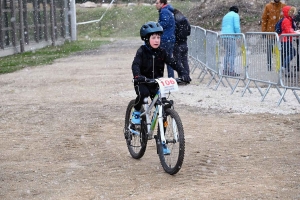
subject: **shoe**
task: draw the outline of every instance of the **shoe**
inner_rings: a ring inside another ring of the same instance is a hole
[[[162,146],[163,150],[163,154],[166,155],[170,155],[171,152],[170,151],[166,145],[167,144],[163,144]]]
[[[130,132],[134,135],[139,135],[139,132],[137,131],[141,131],[137,129],[139,128],[136,128],[135,124],[131,124],[130,127]]]
[[[138,111],[134,111],[132,114],[131,123],[134,124],[141,124],[140,115],[141,113]]]
[[[285,72],[285,77],[290,77],[292,75],[290,74],[292,73],[288,72],[286,74]]]
[[[228,73],[229,75],[228,70],[223,70],[223,75],[228,75]]]
[[[228,75],[233,76],[239,76],[241,75],[234,72],[230,72],[230,74]]]

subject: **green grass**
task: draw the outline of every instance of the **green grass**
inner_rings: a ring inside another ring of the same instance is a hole
[[[50,64],[56,59],[68,56],[73,53],[98,48],[102,45],[109,42],[110,37],[120,38],[121,37],[138,37],[140,28],[147,21],[158,21],[158,12],[154,6],[140,6],[130,7],[117,5],[119,6],[108,9],[101,22],[77,26],[77,41],[67,42],[60,46],[51,46],[30,52],[26,52],[21,54],[17,54],[0,58],[0,74],[9,73],[19,70],[25,67],[31,67]],[[99,19],[107,8],[96,7],[98,8],[85,8],[77,7],[76,15],[77,19],[77,22],[82,22]],[[180,10],[185,14],[195,4],[187,1],[183,2],[172,2],[172,6]]]
[[[21,54],[17,54],[0,58],[0,74],[9,73],[19,70],[25,67],[34,67],[34,66],[50,64],[56,59],[68,56],[73,53],[76,52],[93,49],[98,48],[102,45],[109,42],[108,41],[98,40],[79,40],[72,42],[65,42],[65,44],[60,46],[51,46],[41,49],[34,51],[26,52]]]

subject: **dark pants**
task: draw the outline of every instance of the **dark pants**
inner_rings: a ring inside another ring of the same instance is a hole
[[[299,49],[300,51],[299,43],[299,39],[296,39],[296,42],[297,46],[296,47],[297,55],[296,59],[297,57],[297,71],[299,71],[300,65],[300,59],[299,52],[300,54]]]
[[[188,48],[186,40],[185,42],[175,43],[173,54],[175,59],[176,59],[177,63],[177,67],[183,67],[188,74],[190,73],[190,71],[188,61]]]
[[[162,41],[160,46],[166,50],[166,51],[169,55],[170,56],[172,57],[173,56],[174,42],[164,42]],[[168,75],[169,79],[170,77],[174,78],[174,71],[172,67],[168,65],[167,66]]]
[[[281,53],[282,57],[281,61],[282,63],[282,67],[284,67],[288,73],[289,71],[290,73],[290,62],[294,57],[296,55],[296,51],[294,47],[292,46],[292,42],[290,41],[286,41],[288,42],[281,42],[282,51]]]
[[[135,107],[134,105],[135,110],[140,111],[142,106],[144,104],[143,99],[150,96],[151,99],[153,99],[158,89],[158,85],[157,84],[149,85],[144,84],[140,83],[141,84],[134,84],[135,91],[137,95],[135,102]]]
[[[274,38],[268,38],[267,41],[267,63],[268,71],[271,71],[272,69],[272,55],[273,47],[275,40]]]

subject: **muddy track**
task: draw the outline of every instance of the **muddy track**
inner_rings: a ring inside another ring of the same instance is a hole
[[[263,113],[257,114],[230,112],[216,109],[190,105],[181,100],[175,107],[182,119],[185,131],[186,149],[183,167],[178,174],[171,176],[164,172],[156,154],[154,141],[149,141],[146,153],[142,159],[136,161],[129,156],[123,135],[123,126],[126,107],[130,99],[135,97],[131,81],[131,63],[136,50],[141,43],[137,40],[117,40],[96,50],[77,54],[57,61],[51,65],[29,68],[13,73],[0,76],[0,153],[0,199],[10,200],[23,199],[68,199],[72,200],[99,199],[300,199],[300,135],[299,114],[290,114],[284,115]],[[190,86],[185,87],[195,87],[196,81]],[[180,95],[187,95],[183,91]]]

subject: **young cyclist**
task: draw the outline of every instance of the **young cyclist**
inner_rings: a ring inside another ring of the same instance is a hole
[[[144,98],[148,97],[153,98],[158,88],[156,84],[152,86],[145,84],[146,78],[154,79],[158,78],[163,77],[164,73],[164,68],[165,64],[169,65],[175,70],[176,70],[184,82],[188,83],[191,81],[190,77],[187,72],[183,67],[179,65],[177,67],[175,59],[162,48],[160,47],[161,35],[163,33],[163,29],[159,23],[150,21],[146,23],[141,27],[140,32],[141,39],[146,42],[137,51],[132,64],[132,71],[134,79],[135,79],[134,84],[135,91],[137,95],[135,102],[134,110],[132,120],[132,124],[140,124],[140,110],[142,106]],[[164,153],[167,154],[170,152],[167,148],[164,148]]]

